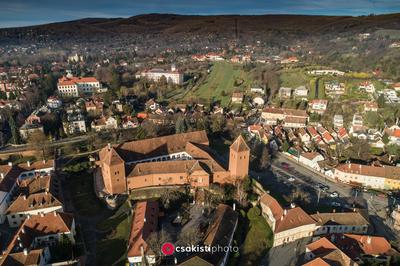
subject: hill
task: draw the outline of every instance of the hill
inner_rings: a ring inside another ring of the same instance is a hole
[[[88,40],[92,38],[120,36],[145,36],[150,37],[155,36],[169,38],[178,38],[189,35],[214,36],[229,38],[235,38],[236,26],[239,37],[244,39],[249,37],[290,36],[324,35],[326,33],[351,33],[385,29],[400,29],[400,14],[376,15],[356,17],[344,16],[316,16],[294,15],[260,15],[254,16],[230,15],[204,16],[161,14],[147,14],[124,18],[114,18],[110,19],[98,18],[90,18],[72,21],[25,27],[0,29],[0,40],[7,42],[15,40],[34,41],[45,36],[51,40],[59,40],[65,38],[71,38]]]

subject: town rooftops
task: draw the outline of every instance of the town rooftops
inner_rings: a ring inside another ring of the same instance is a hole
[[[283,213],[283,209],[276,199],[271,196],[267,193],[264,193],[261,197],[259,202],[269,207],[276,221],[282,217]]]
[[[280,220],[279,219],[276,223],[275,230],[276,234],[277,232],[281,232],[302,226],[307,225],[315,224],[315,222],[303,209],[299,207],[296,207],[291,209],[285,210],[283,215]]]
[[[322,259],[318,257],[302,265],[303,266],[332,266],[326,262]]]
[[[317,225],[359,225],[357,226],[369,225],[369,221],[361,214],[358,212],[348,212],[344,213],[319,213],[311,215],[312,218],[316,221]]]
[[[325,237],[322,237],[322,238],[307,245],[306,248],[316,256],[317,256],[320,254],[326,254],[326,253],[334,250],[338,248],[337,247]]]
[[[142,247],[145,254],[154,254],[146,242],[151,234],[157,232],[159,210],[158,201],[141,201],[136,204],[133,221],[132,220],[131,227],[127,256],[130,257],[142,256]]]
[[[29,211],[42,209],[54,207],[62,207],[62,203],[49,192],[43,192],[41,193],[32,194],[28,196],[22,195],[18,196],[16,200],[11,204],[7,210],[7,214],[15,213],[19,213]]]
[[[289,116],[308,117],[307,112],[304,110],[293,109],[277,108],[273,108],[269,107],[271,108],[266,108],[262,111],[268,113],[280,114],[288,116]]]
[[[4,260],[0,260],[0,265],[3,266],[15,266],[36,265],[40,265],[41,260],[40,262],[41,257],[45,250],[41,248],[39,249],[28,250],[26,255],[23,251],[14,253],[8,254],[4,257]]]
[[[349,163],[347,164],[342,164],[336,167],[336,170],[347,173],[353,174],[357,174],[366,176],[370,176],[386,178],[393,179],[400,179],[400,169],[399,167],[391,166],[381,166],[383,167],[365,165]]]
[[[331,236],[331,237],[336,245],[342,250],[350,257],[353,259],[361,257],[362,254],[377,256],[380,255],[388,255],[393,252],[390,244],[384,237],[363,235],[349,234],[335,234]]]
[[[58,80],[58,85],[60,86],[75,85],[79,83],[95,83],[100,82],[94,77],[63,77]]]
[[[305,152],[307,153],[303,153],[302,152],[301,157],[307,158],[305,159],[311,160],[315,159],[317,156],[321,156],[321,154],[317,152]]]

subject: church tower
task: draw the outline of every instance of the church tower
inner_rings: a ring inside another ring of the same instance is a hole
[[[119,155],[115,149],[109,145],[109,146],[105,148],[100,152],[101,168],[105,189],[111,194],[121,194],[126,193],[127,188],[126,187],[125,167],[125,163],[123,159]]]
[[[249,164],[250,150],[243,137],[240,135],[234,142],[230,147],[229,169],[231,177],[234,178],[238,178],[236,177],[242,178],[248,175]]]

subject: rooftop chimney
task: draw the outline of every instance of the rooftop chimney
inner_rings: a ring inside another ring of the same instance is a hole
[[[370,244],[371,244],[372,238],[371,236],[367,236],[367,243]]]
[[[13,165],[12,162],[8,162],[8,166],[12,166]]]
[[[107,144],[108,150],[111,150],[111,143],[109,143]]]
[[[4,177],[4,173],[0,173],[2,174],[0,175],[2,180]]]
[[[27,162],[27,166],[30,167],[31,166],[31,162],[28,160]]]
[[[28,255],[28,251],[27,248],[25,248],[23,249],[23,253],[26,257]]]
[[[233,204],[233,210],[235,211],[236,208],[236,204],[234,202]]]
[[[146,223],[146,217],[144,217],[144,223]]]

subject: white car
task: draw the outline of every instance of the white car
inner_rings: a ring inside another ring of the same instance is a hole
[[[291,182],[295,181],[295,178],[291,177],[287,179],[289,180],[287,181]]]

